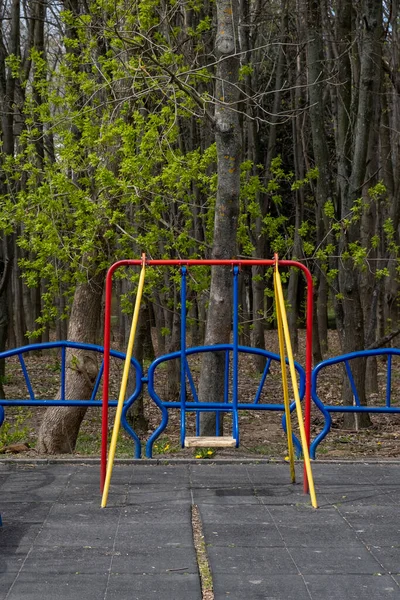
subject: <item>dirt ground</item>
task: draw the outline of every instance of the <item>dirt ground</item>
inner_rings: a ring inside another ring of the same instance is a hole
[[[282,427],[282,413],[271,411],[241,411],[240,416],[240,448],[199,451],[180,448],[179,439],[180,410],[173,410],[166,430],[154,445],[154,456],[158,458],[200,457],[204,459],[216,457],[257,458],[283,459],[287,454],[287,442]],[[363,458],[384,459],[400,459],[400,415],[375,415],[371,416],[372,426],[367,429],[344,429],[342,416],[334,416],[332,429],[317,451],[317,458],[328,460]],[[0,431],[0,450],[9,444],[24,442],[30,447],[22,456],[40,457],[35,450],[37,433],[44,409],[40,408],[7,408],[5,421]],[[37,398],[53,398],[58,390],[60,371],[60,359],[54,353],[46,356],[30,356],[25,359]],[[101,435],[101,409],[90,408],[80,430],[75,456],[99,456]],[[259,384],[260,376],[255,369],[250,356],[246,355],[240,358],[239,402],[252,401]],[[321,379],[318,390],[320,397],[332,403],[340,403],[342,378],[342,367],[334,366]],[[26,398],[27,394],[18,360],[13,359],[7,362],[5,389],[7,398]],[[283,403],[280,373],[277,368],[273,368],[263,389],[262,401],[270,403]],[[160,423],[160,411],[148,398],[145,402],[146,431],[137,431],[144,442]],[[379,392],[370,395],[369,402],[377,405],[384,404],[386,385],[386,362],[380,359],[377,365]],[[393,360],[392,401],[394,405],[400,405],[400,365]],[[133,445],[129,437],[122,431],[118,444],[117,457],[133,457]],[[323,425],[323,416],[313,405],[311,439],[319,433]],[[114,365],[111,397],[117,397],[122,365]],[[278,353],[278,341],[276,332],[267,332],[267,349]],[[330,331],[329,356],[334,356],[340,353],[335,331]],[[156,391],[162,396],[165,383],[166,372],[161,369],[156,384]],[[304,333],[300,332],[299,355],[295,358],[304,366]],[[199,363],[194,358],[190,364],[194,379],[198,377]],[[229,435],[230,423],[227,417],[224,422],[225,433]],[[188,434],[193,430],[193,424],[188,423]],[[113,414],[110,410],[110,428],[113,422]],[[294,430],[298,433],[294,416]]]

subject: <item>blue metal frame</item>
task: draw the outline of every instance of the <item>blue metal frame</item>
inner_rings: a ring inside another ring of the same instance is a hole
[[[391,406],[392,359],[393,356],[400,356],[400,349],[394,348],[382,348],[380,349],[358,351],[325,360],[318,364],[312,371],[312,399],[323,415],[325,419],[325,423],[323,429],[312,442],[310,446],[310,457],[315,460],[316,450],[318,446],[330,431],[332,421],[330,413],[336,412],[343,413],[349,412],[354,413],[400,413],[400,407]],[[387,378],[385,398],[385,406],[374,407],[361,405],[350,366],[350,361],[357,358],[367,358],[374,356],[387,356]],[[318,380],[318,376],[321,371],[327,367],[339,363],[344,363],[345,367],[350,383],[355,402],[355,406],[330,405],[323,402],[318,395],[317,390]]]
[[[66,390],[65,370],[66,366],[66,350],[71,348],[91,351],[103,354],[103,347],[97,345],[67,341],[52,342],[32,344],[0,353],[0,360],[18,355],[30,400],[14,399],[0,399],[0,428],[3,423],[5,416],[4,406],[91,406],[102,407],[102,400],[95,400],[101,381],[104,365],[104,360],[99,370],[90,400],[70,400],[65,398]],[[60,399],[36,399],[23,355],[33,351],[54,349],[52,348],[61,348],[61,364]],[[124,404],[121,422],[124,428],[134,441],[136,458],[141,458],[141,446],[140,439],[127,422],[126,415],[129,408],[141,393],[143,385],[143,373],[140,363],[133,357],[130,363],[135,370],[136,380],[135,389]],[[111,349],[110,355],[121,360],[125,361],[125,354]],[[109,407],[117,407],[117,400],[110,400]]]
[[[157,429],[152,433],[146,444],[146,457],[152,458],[153,445],[168,425],[169,409],[182,409],[181,401],[163,401],[155,390],[155,373],[158,366],[169,360],[173,360],[181,358],[181,350],[159,357],[150,365],[147,378],[148,390],[150,396],[161,411],[161,422]],[[237,403],[235,410],[232,403],[222,402],[199,402],[196,391],[193,394],[193,401],[185,403],[185,412],[194,412],[198,413],[203,411],[216,412],[231,412],[243,410],[261,410],[284,411],[284,404],[259,403],[262,389],[259,385],[254,401],[250,403]],[[185,372],[185,384],[187,376],[189,382],[193,380],[187,360],[187,356],[208,352],[216,352],[225,351],[228,359],[226,364],[229,363],[229,353],[234,352],[234,344],[221,344],[213,346],[201,346],[186,349],[185,354],[184,366]],[[237,352],[264,356],[267,360],[267,365],[262,377],[264,383],[273,359],[280,367],[280,358],[277,354],[261,349],[237,345]],[[305,393],[305,373],[300,364],[294,363],[299,376],[299,393],[302,400]],[[300,442],[294,436],[296,447],[301,448]]]

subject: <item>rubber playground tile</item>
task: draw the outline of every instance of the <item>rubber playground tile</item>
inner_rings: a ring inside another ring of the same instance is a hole
[[[35,546],[42,547],[55,547],[68,545],[72,548],[81,547],[85,547],[108,548],[112,546],[115,536],[115,524],[104,524],[97,526],[92,523],[73,523],[71,520],[67,525],[61,521],[47,521],[43,526],[35,540]]]
[[[40,532],[41,528],[41,524],[21,523],[8,523],[3,520],[3,525],[0,529],[0,547],[2,550],[6,549],[10,549],[10,551],[14,551],[18,550],[22,552],[30,548],[35,541]]]
[[[125,551],[131,553],[137,549],[145,547],[150,544],[157,547],[163,547],[167,552],[169,548],[182,547],[191,547],[193,544],[193,538],[192,529],[190,525],[176,527],[176,524],[144,523],[129,527],[119,528],[114,547],[116,551],[124,552]]]
[[[267,507],[261,504],[248,506],[242,504],[238,505],[218,505],[202,503],[200,509],[203,523],[214,523],[218,524],[233,523],[252,524],[259,525],[270,519],[270,516]]]
[[[160,523],[180,525],[191,523],[191,505],[186,503],[176,505],[174,508],[149,504],[145,505],[125,506],[121,512],[121,527],[131,527],[138,523]]]
[[[277,526],[285,525],[290,526],[301,526],[305,524],[310,528],[322,528],[326,526],[333,526],[349,528],[342,516],[335,507],[327,507],[315,510],[310,504],[305,506],[268,506],[268,513],[271,517]]]
[[[204,540],[206,545],[230,547],[234,546],[237,547],[284,547],[284,542],[278,530],[272,522],[263,524],[224,523],[226,524],[203,523]]]
[[[166,489],[161,488],[156,485],[145,485],[141,491],[128,492],[126,500],[126,504],[137,504],[152,503],[165,506],[171,503],[187,502],[191,500],[191,494],[188,486],[181,485],[181,486],[170,487]],[[112,494],[110,490],[110,499]]]
[[[74,573],[70,574],[56,573],[48,573],[38,578],[37,574],[22,571],[17,578],[7,596],[7,600],[76,600],[80,598],[87,600],[97,600],[104,597],[108,578],[108,574],[96,574]]]
[[[287,574],[283,578],[281,574],[275,575],[268,574],[263,576],[251,575],[244,576],[225,573],[216,573],[213,578],[214,588],[214,593],[216,600],[220,600],[224,599],[235,600],[310,600],[310,596],[300,574]],[[321,596],[314,600],[319,600],[327,596]]]
[[[178,485],[184,483],[189,483],[190,473],[190,465],[158,465],[156,463],[145,465],[135,465],[131,467],[131,485],[156,484],[162,486]]]
[[[257,497],[261,503],[268,505],[286,506],[289,505],[310,505],[311,503],[309,495],[304,492],[302,483],[293,484],[289,482],[273,485],[255,486],[255,492]]]
[[[397,544],[392,546],[383,546],[373,545],[368,546],[369,550],[379,563],[386,572],[400,577],[400,539]]]
[[[0,547],[0,584],[2,584],[3,576],[8,573],[18,573],[21,568],[24,564],[27,555],[27,551],[17,551],[17,549],[5,548]]]
[[[119,520],[121,511],[121,507],[110,507],[105,510],[101,508],[99,504],[93,502],[87,503],[65,503],[64,498],[62,503],[58,503],[53,505],[47,520],[48,523],[61,522],[65,525],[75,527],[77,524],[88,525],[92,524],[98,527],[105,525],[117,524]]]
[[[221,465],[204,461],[200,464],[196,465],[190,465],[190,475],[192,486],[221,484],[223,485],[250,484],[246,465],[230,464]]]
[[[400,597],[400,587],[392,577],[388,575],[383,575],[377,570],[375,574],[367,575],[338,574],[330,575],[309,575],[305,576],[305,581],[310,592],[312,599],[318,600],[322,598],[327,598],[330,600],[359,600],[363,599],[374,600],[393,600]]]
[[[322,527],[316,526],[314,527],[306,521],[296,524],[279,524],[279,532],[286,545],[292,548],[308,547],[309,548],[314,546],[325,547],[347,545],[354,541],[355,536],[354,531],[344,523],[342,525],[336,524],[329,524]]]
[[[214,505],[257,505],[261,503],[255,494],[253,487],[247,486],[204,488],[192,489],[194,504],[204,504],[206,503]]]
[[[304,576],[320,574],[350,574],[348,575],[366,574],[373,575],[381,570],[382,567],[372,553],[368,551],[364,544],[355,541],[347,544],[320,546],[315,546],[290,549],[294,560],[299,570]]]
[[[286,548],[248,547],[232,545],[228,546],[215,546],[211,545],[207,547],[207,553],[211,567],[212,574],[218,573],[233,574],[234,576],[253,577],[263,578],[268,575],[273,574],[284,576],[297,574],[298,570],[290,554]]]
[[[317,495],[318,502],[321,507],[330,506],[360,506],[381,505],[392,506],[396,503],[393,497],[388,493],[382,493],[378,490],[367,488],[358,488],[356,485],[351,488],[349,487],[333,488],[326,491],[321,491]]]
[[[42,523],[48,515],[53,503],[23,502],[4,502],[0,491],[1,505],[1,513],[4,524],[9,524],[17,522],[24,523]]]
[[[119,600],[123,599],[136,600],[201,600],[202,596],[199,576],[196,574],[171,572],[166,575],[147,575],[111,574],[108,583],[107,590],[104,596],[104,600]]]
[[[246,465],[246,471],[250,482],[257,487],[283,485],[291,483],[290,468],[289,463],[274,463],[257,464],[253,465],[253,464]],[[302,485],[303,479],[303,468],[302,464],[295,464],[295,472],[296,482]]]
[[[16,577],[16,573],[15,573],[11,571],[7,572],[1,572],[0,570],[0,600],[4,600],[8,599],[7,595]]]
[[[126,548],[113,552],[111,569],[112,573],[117,574],[125,573],[134,575],[153,574],[168,574],[172,573],[185,574],[189,573],[198,574],[198,568],[195,550],[190,546],[176,546],[172,547],[145,545],[128,552]]]
[[[112,551],[108,552],[102,548],[76,548],[68,546],[61,546],[57,547],[34,547],[27,557],[23,566],[23,573],[34,573],[46,576],[49,574],[73,575],[82,574],[98,574],[102,575],[108,573],[112,561],[113,555]]]

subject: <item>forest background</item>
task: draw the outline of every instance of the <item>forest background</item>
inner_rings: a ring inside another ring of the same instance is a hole
[[[50,338],[102,343],[101,315],[105,274],[109,265],[120,258],[137,258],[144,250],[149,258],[271,258],[276,251],[281,258],[300,260],[311,270],[315,282],[314,363],[329,353],[328,327],[336,327],[341,353],[388,344],[399,332],[399,190],[400,136],[399,7],[397,1],[218,0],[68,0],[62,1],[0,0],[0,227],[1,231],[0,350]],[[155,269],[148,273],[136,354],[140,361],[179,347],[179,274]],[[188,301],[191,344],[226,342],[230,335],[230,274],[198,268],[191,272]],[[241,273],[241,337],[246,344],[265,348],[265,332],[274,326],[271,272],[256,267]],[[49,409],[39,435],[39,448],[46,453],[72,450],[85,410]],[[114,345],[124,350],[137,274],[126,270],[117,281],[114,311]],[[297,352],[299,327],[304,326],[304,283],[296,269],[284,275],[292,339]],[[87,397],[98,367],[90,353],[73,353],[67,375],[72,393]],[[377,363],[358,361],[354,374],[362,401],[377,384]],[[200,397],[209,397],[218,382],[218,356],[203,360],[199,385]],[[166,379],[166,397],[175,398],[180,379],[173,363]],[[369,425],[367,414],[359,421]]]

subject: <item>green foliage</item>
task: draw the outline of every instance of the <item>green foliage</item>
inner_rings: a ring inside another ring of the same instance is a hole
[[[0,448],[12,444],[19,442],[26,442],[29,438],[33,430],[25,422],[32,416],[31,412],[27,412],[23,407],[16,407],[13,411],[14,414],[12,422],[8,421],[4,422],[0,429]]]

